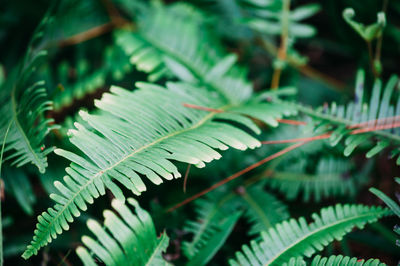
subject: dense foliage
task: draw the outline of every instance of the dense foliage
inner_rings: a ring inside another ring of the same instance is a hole
[[[399,260],[399,226],[400,208],[393,195],[399,189],[400,141],[400,83],[397,74],[400,55],[400,2],[387,0],[329,0],[325,1],[275,0],[201,0],[180,1],[76,0],[38,1],[5,1],[0,8],[0,101],[1,177],[0,264],[19,265],[363,265],[396,265]]]

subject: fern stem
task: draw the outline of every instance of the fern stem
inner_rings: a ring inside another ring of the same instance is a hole
[[[200,110],[219,113],[225,112],[224,110],[211,108],[200,106],[192,104],[184,103],[183,106],[189,108]]]
[[[367,43],[368,52],[369,62],[372,72],[375,78],[375,79],[379,77],[379,76],[375,68],[374,63],[372,47],[371,41],[367,41],[366,43]]]
[[[378,39],[377,42],[376,46],[375,59],[373,59],[377,62],[380,62],[381,57],[381,53],[383,40],[383,34],[381,34]],[[388,0],[385,0],[383,1],[382,10],[385,14],[386,13],[388,4]]]
[[[192,104],[184,103],[183,106],[186,107],[199,110],[207,111],[211,112],[220,113],[226,112],[229,113],[229,111],[225,111],[220,109],[216,109],[207,107],[200,106]],[[306,125],[307,123],[303,121],[292,120],[286,119],[276,119],[277,122],[285,124],[294,125]]]
[[[256,203],[256,202],[250,194],[249,194],[245,189],[243,194],[241,194],[241,195],[244,200],[250,205],[260,218],[265,227],[264,227],[267,231],[267,229],[272,227],[273,225],[273,224],[269,219],[265,212],[262,209],[259,204]]]
[[[335,89],[343,90],[346,86],[344,83],[326,74],[321,72],[306,64],[300,63],[294,57],[287,53],[287,63],[291,66],[295,68],[301,73],[306,76],[310,78],[327,84],[331,87]],[[272,55],[276,55],[278,49],[272,43],[265,39],[257,38],[256,41],[265,51]]]
[[[332,115],[323,114],[319,112],[314,111],[312,108],[306,107],[300,104],[294,104],[299,111],[310,116],[329,121],[334,124],[352,126],[352,121],[331,116]],[[375,131],[374,134],[380,136],[384,137],[396,142],[400,142],[400,136],[395,135],[387,132],[381,131]],[[372,131],[374,130],[369,130]]]
[[[281,41],[280,46],[278,52],[278,60],[282,63],[286,61],[286,60],[288,41],[290,17],[290,12],[289,14],[290,8],[290,0],[284,0],[282,3],[282,7],[281,26],[282,24]],[[283,68],[282,64],[280,64],[274,68],[274,72],[272,78],[271,85],[271,89],[276,90],[279,86],[279,85],[282,69]]]
[[[318,136],[301,138],[288,139],[284,140],[263,141],[260,143],[265,144],[281,144],[285,143],[304,142],[308,142],[316,140],[325,139],[331,137],[331,133],[326,133],[328,134],[323,134]],[[370,127],[362,128],[351,131],[349,134],[352,135],[360,134],[370,132],[374,132],[380,130],[390,129],[400,127],[400,123],[392,123],[394,124],[389,124],[381,125]]]
[[[191,166],[191,164],[188,164],[185,174],[184,178],[183,187],[183,192],[186,193],[186,189],[187,181]]]
[[[330,132],[329,134],[325,134],[317,136],[312,137],[300,138],[290,139],[282,140],[264,141],[260,142],[263,144],[281,144],[285,143],[302,142],[308,142],[316,140],[325,139],[329,138],[331,136]]]

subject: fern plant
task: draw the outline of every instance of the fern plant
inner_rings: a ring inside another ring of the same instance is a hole
[[[354,227],[363,228],[366,223],[374,222],[381,217],[389,214],[389,210],[376,207],[371,207],[360,205],[335,205],[337,206],[321,209],[320,215],[316,214],[312,215],[314,221],[309,225],[303,216],[297,221],[293,219],[284,222],[277,225],[272,229],[261,234],[262,242],[252,241],[249,246],[245,245],[242,252],[236,252],[236,260],[230,260],[230,265],[282,265],[289,262],[291,257],[310,257],[317,251],[319,251],[330,242],[334,240],[339,240]]]
[[[2,104],[1,111],[3,115],[0,120],[0,124],[1,130],[0,137],[6,144],[4,151],[7,155],[4,159],[10,161],[13,166],[20,167],[29,163],[36,165],[40,172],[44,172],[47,165],[46,155],[53,149],[44,147],[44,138],[54,126],[50,126],[53,120],[44,118],[44,113],[52,108],[51,101],[47,101],[47,93],[42,80],[36,80],[33,74],[42,62],[47,52],[39,47],[36,47],[40,41],[43,29],[51,18],[47,15],[42,21],[29,45],[28,50],[22,61],[3,85],[0,100]]]
[[[300,194],[302,194],[302,199],[307,202],[313,200],[317,202],[321,201],[324,198],[328,198],[334,195],[337,196],[341,196],[346,195],[351,196],[355,194],[359,186],[366,182],[365,176],[371,165],[366,165],[364,169],[357,173],[350,174],[351,170],[352,166],[350,162],[332,157],[328,158],[320,158],[316,167],[315,174],[307,174],[306,170],[307,164],[306,160],[300,160],[296,163],[294,163],[282,170],[276,171],[273,176],[267,179],[268,186],[281,192],[285,195],[287,199],[297,199]],[[349,174],[353,178],[348,178]]]
[[[194,235],[190,241],[182,242],[182,248],[183,252],[190,261],[189,263],[195,265],[204,264],[208,261],[204,254],[206,249],[212,249],[205,254],[210,254],[210,258],[217,252],[223,242],[232,230],[239,217],[241,216],[246,219],[251,226],[248,232],[251,235],[259,234],[262,230],[267,230],[277,223],[286,219],[289,217],[287,206],[273,195],[263,189],[264,182],[240,186],[235,189],[217,191],[211,194],[205,199],[199,199],[196,203],[195,208],[197,215],[196,220],[190,220],[185,223],[184,230]],[[268,201],[268,205],[264,204]]]
[[[369,190],[383,201],[384,201],[387,206],[393,211],[396,216],[400,217],[400,206],[394,201],[389,197],[381,191],[373,187],[369,189]],[[400,235],[400,229],[398,225],[397,224],[394,228],[394,231],[398,234]],[[395,179],[398,184],[400,184],[400,178],[397,178]],[[400,245],[400,240],[397,240],[396,243],[399,247]],[[397,193],[397,198],[399,198],[398,194]]]
[[[296,105],[298,110],[314,118],[314,123],[310,126],[312,131],[320,135],[329,132],[329,141],[332,146],[337,145],[341,140],[345,138],[344,145],[345,143],[344,155],[349,156],[357,147],[371,139],[376,137],[376,143],[369,148],[366,157],[370,158],[385,149],[391,144],[395,146],[399,142],[397,123],[400,108],[398,99],[395,104],[391,104],[394,90],[398,85],[398,80],[397,76],[392,76],[385,87],[382,89],[382,83],[379,79],[375,81],[370,99],[365,101],[364,90],[364,85],[365,73],[360,70],[357,75],[355,97],[355,101],[349,103],[345,106],[334,103],[328,108],[323,107],[316,110],[300,105]],[[398,155],[398,148],[393,148],[392,153],[393,157]],[[358,133],[355,129],[359,129]]]
[[[119,200],[113,200],[112,205],[116,212],[108,210],[104,211],[104,228],[96,220],[90,220],[86,223],[88,227],[96,237],[96,239],[86,236],[82,236],[82,241],[87,248],[81,246],[76,249],[76,252],[81,259],[84,265],[97,265],[95,258],[99,258],[105,265],[171,265],[162,258],[162,252],[165,252],[169,242],[168,236],[164,233],[157,237],[155,228],[151,217],[145,210],[141,209],[137,202],[132,198],[128,198],[127,203],[136,210],[133,214],[129,207]],[[88,248],[91,252],[89,254]]]
[[[131,93],[121,88],[113,87],[110,94],[105,94],[101,101],[96,102],[96,106],[104,112],[99,115],[91,115],[81,111],[81,117],[99,133],[91,132],[83,125],[75,123],[77,130],[71,130],[71,142],[81,150],[89,159],[68,151],[57,149],[56,153],[73,162],[66,170],[68,174],[64,179],[65,185],[60,182],[54,182],[60,193],[50,195],[57,204],[39,217],[34,239],[24,254],[25,259],[37,253],[38,249],[49,242],[64,230],[69,230],[68,223],[72,222],[74,218],[80,215],[79,209],[85,211],[95,198],[105,194],[105,188],[110,189],[115,197],[123,201],[125,197],[114,181],[117,181],[137,195],[146,190],[146,186],[139,175],[143,175],[153,183],[159,185],[164,179],[169,180],[182,176],[170,160],[180,161],[203,167],[205,163],[222,157],[215,149],[226,150],[229,146],[243,150],[260,146],[260,142],[244,131],[225,122],[212,121],[220,117],[218,113],[187,108],[182,104],[187,103],[230,111],[234,113],[223,112],[222,118],[240,123],[257,131],[255,124],[241,114],[252,114],[252,112],[259,112],[264,121],[275,121],[276,112],[268,114],[268,110],[280,109],[282,113],[278,115],[290,114],[290,110],[284,106],[275,106],[268,103],[251,103],[236,107],[230,107],[229,103],[222,97],[184,83],[170,83],[167,89],[149,84],[138,84],[141,90]],[[132,102],[137,103],[137,107],[126,108]],[[94,153],[100,143],[102,153]],[[136,117],[138,111],[144,117]],[[186,149],[191,148],[190,154]]]
[[[399,4],[394,1],[316,1],[305,4],[301,1],[279,0],[168,0],[113,0],[95,1],[57,0],[48,7],[22,0],[6,2],[0,13],[0,137],[2,144],[0,171],[0,265],[34,265],[242,265],[393,265],[400,259],[394,243],[399,232],[392,219],[382,219],[399,212],[397,204],[386,195],[394,194],[398,165],[384,155],[399,158],[399,125],[400,107],[396,61],[400,54],[396,14],[400,14]],[[349,102],[350,87],[353,77],[356,81],[355,98]],[[366,190],[370,189],[388,205],[389,209],[375,205],[381,203]],[[378,17],[377,23],[366,25]],[[357,148],[367,156],[354,152]]]

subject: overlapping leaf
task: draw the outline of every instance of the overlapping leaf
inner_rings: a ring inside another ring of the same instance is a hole
[[[104,224],[103,226],[94,220],[88,220],[87,224],[89,229],[96,237],[83,236],[82,241],[86,247],[79,246],[76,250],[76,252],[84,264],[88,266],[96,265],[97,258],[106,265],[146,265],[150,266],[167,265],[171,265],[162,258],[162,252],[165,252],[169,243],[169,239],[164,231],[158,239],[156,232],[151,216],[144,210],[143,210],[133,198],[127,198],[128,205],[118,200],[114,199],[112,205],[115,211],[107,210],[104,211]],[[134,207],[135,211],[134,214],[129,207],[129,205]]]

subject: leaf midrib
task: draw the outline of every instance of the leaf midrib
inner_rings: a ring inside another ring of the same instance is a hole
[[[234,195],[235,194],[231,193],[225,196],[219,201],[217,203],[211,212],[205,217],[208,218],[204,221],[206,222],[201,223],[200,229],[196,232],[192,242],[186,242],[188,247],[193,251],[198,243],[201,239],[202,234],[206,231],[208,225],[211,224],[212,219],[219,213],[219,209],[227,202],[233,198]]]
[[[242,197],[252,208],[255,211],[262,221],[266,229],[267,229],[273,226],[271,222],[265,214],[262,209],[257,203],[251,196],[251,195],[246,192],[242,195]]]
[[[159,242],[156,246],[154,250],[148,260],[145,265],[148,266],[146,265],[151,265],[151,263],[157,254],[158,250],[162,248],[162,244],[163,245],[165,240],[167,240],[166,237],[165,233],[163,233],[161,238]],[[167,263],[166,265],[168,265]]]
[[[304,181],[311,182],[316,181],[314,182],[323,181],[329,181],[333,180],[333,181],[337,180],[342,176],[338,173],[329,173],[325,174],[319,173],[313,175],[311,174],[303,174],[292,172],[287,172],[284,171],[280,172],[275,172],[272,178],[269,179],[273,180],[277,180],[293,182],[300,181],[298,182]]]
[[[381,213],[382,215],[387,211],[384,209],[372,213],[368,212],[364,214],[351,217],[337,221],[334,223],[330,223],[329,225],[325,225],[303,236],[283,250],[277,254],[266,263],[264,265],[268,266],[272,263],[277,260],[287,252],[301,242],[311,236],[319,233],[331,227],[334,227],[340,224],[350,222],[348,221],[361,219],[365,217],[372,216],[378,217],[378,213]],[[359,228],[356,224],[352,227],[357,227]],[[368,223],[370,221],[366,221],[364,224]]]

